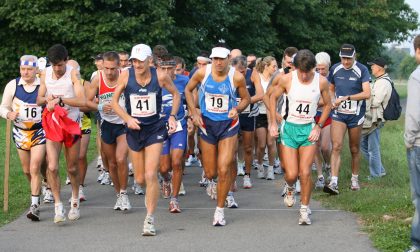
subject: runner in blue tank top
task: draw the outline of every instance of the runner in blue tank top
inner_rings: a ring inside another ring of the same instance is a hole
[[[202,154],[203,165],[207,178],[212,179],[218,176],[219,182],[217,185],[217,207],[214,215],[213,226],[222,226],[226,224],[224,216],[224,205],[231,183],[231,171],[233,165],[237,139],[237,135],[239,128],[238,116],[248,105],[250,101],[250,97],[247,90],[244,76],[229,66],[229,57],[230,52],[224,44],[220,44],[212,49],[212,64],[197,71],[190,80],[185,90],[185,94],[189,110],[192,112],[194,124],[198,126],[201,139],[200,143]],[[192,92],[200,82],[201,84],[199,92],[199,102],[200,107],[197,111]],[[237,90],[242,101],[237,105],[235,91]],[[209,186],[215,192],[216,186],[213,181]]]
[[[168,139],[164,141],[161,157],[160,172],[163,178],[162,187],[161,186],[163,198],[171,197],[169,205],[169,211],[172,213],[180,213],[181,211],[178,201],[178,196],[181,186],[183,171],[184,153],[187,143],[187,124],[185,118],[185,111],[184,106],[185,100],[184,91],[189,79],[187,76],[175,74],[175,69],[176,63],[173,56],[169,54],[165,54],[161,56],[161,60],[158,65],[158,71],[166,72],[171,78],[181,96],[181,102],[179,106],[178,114],[176,115],[177,123],[177,128],[175,133],[169,135]],[[169,119],[173,104],[173,99],[172,94],[165,89],[162,89],[162,113],[166,121]],[[172,179],[169,171],[173,171]]]
[[[338,177],[341,160],[340,159],[344,136],[348,130],[350,150],[352,158],[351,165],[352,172],[351,185],[351,190],[359,190],[358,176],[360,167],[360,141],[365,112],[365,99],[370,98],[370,84],[369,86],[370,76],[367,67],[356,61],[356,51],[353,45],[349,44],[343,44],[340,50],[341,63],[337,63],[331,68],[328,79],[331,84],[329,87],[332,94],[335,94],[335,100],[333,103],[333,109],[331,129],[332,150],[331,155],[331,180],[329,184],[324,186],[324,192],[334,195],[338,194]]]
[[[152,54],[150,47],[144,44],[138,44],[132,48],[130,59],[132,62],[132,67],[122,72],[118,80],[118,85],[114,93],[111,104],[113,110],[123,119],[127,126],[127,142],[129,146],[134,168],[135,182],[143,186],[146,182],[147,188],[145,199],[147,214],[144,223],[142,236],[154,236],[156,233],[153,214],[157,206],[157,202],[159,197],[159,185],[157,175],[163,142],[166,139],[167,133],[171,134],[175,132],[176,128],[176,116],[180,103],[180,95],[168,74],[161,71],[157,72],[155,68],[151,68],[149,64]],[[162,88],[166,89],[173,95],[173,107],[168,121],[169,129],[167,132],[165,120],[160,117],[162,98]],[[126,104],[126,111],[118,105],[118,101],[121,94],[124,93]]]

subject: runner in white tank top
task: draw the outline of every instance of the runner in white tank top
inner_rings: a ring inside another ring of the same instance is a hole
[[[292,185],[296,182],[298,175],[301,183],[301,205],[299,223],[301,225],[308,225],[312,223],[309,217],[309,210],[308,206],[312,189],[311,168],[316,149],[315,144],[319,137],[322,125],[327,119],[331,110],[331,100],[329,96],[328,83],[326,79],[314,71],[316,64],[315,57],[311,51],[305,49],[298,52],[294,60],[297,70],[282,76],[278,79],[277,87],[270,97],[269,109],[270,107],[270,134],[274,137],[278,136],[278,127],[276,117],[276,111],[277,99],[286,92],[289,100],[288,109],[282,124],[281,135],[281,153],[285,168],[286,192],[284,202],[288,207],[292,207],[295,202],[295,189]],[[314,121],[313,117],[315,116],[320,93],[325,103],[319,123],[314,126]]]

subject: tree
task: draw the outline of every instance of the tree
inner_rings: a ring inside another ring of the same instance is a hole
[[[401,62],[399,66],[399,74],[398,78],[403,79],[408,79],[411,73],[416,69],[417,65],[415,58],[409,55],[406,55]]]

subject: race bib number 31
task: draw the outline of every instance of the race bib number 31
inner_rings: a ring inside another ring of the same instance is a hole
[[[157,111],[156,110],[156,93],[150,93],[147,95],[133,95],[135,94],[130,95],[131,115],[131,116],[136,117],[147,117],[155,115]]]
[[[357,113],[358,103],[357,101],[351,100],[345,100],[344,102],[343,100],[337,109],[337,110],[339,113],[348,114],[355,114]]]
[[[206,93],[205,96],[206,110],[212,113],[227,113],[228,111],[228,105],[229,97],[228,95],[218,94],[214,94]]]

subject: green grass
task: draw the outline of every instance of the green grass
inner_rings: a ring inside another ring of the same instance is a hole
[[[11,140],[10,172],[9,179],[9,210],[7,213],[3,212],[3,193],[4,169],[5,151],[2,152],[0,156],[0,183],[2,186],[0,196],[0,226],[7,224],[15,219],[28,209],[30,201],[30,186],[22,171],[18,155],[13,140]],[[97,154],[96,149],[96,126],[92,123],[92,130],[88,153],[88,160],[89,162],[95,158]],[[6,120],[0,118],[0,146],[5,146]],[[63,157],[63,150],[60,160],[60,177],[62,182],[64,182],[66,176],[65,167],[65,161]]]
[[[410,223],[407,223],[403,220],[413,216],[414,208],[411,201],[411,197],[405,147],[403,141],[404,119],[402,116],[398,121],[388,122],[381,131],[381,154],[383,164],[387,172],[387,176],[373,181],[368,181],[367,177],[369,173],[367,162],[362,157],[361,169],[359,177],[361,187],[360,191],[354,192],[349,189],[351,174],[350,163],[351,159],[347,142],[342,154],[342,163],[339,176],[340,192],[339,196],[330,196],[321,192],[316,192],[313,194],[314,198],[321,201],[323,205],[330,208],[347,210],[356,213],[360,218],[362,225],[362,229],[368,233],[375,247],[382,251],[402,251],[410,245]],[[384,220],[383,215],[391,216],[393,220]]]
[[[399,95],[401,99],[403,99],[407,97],[407,80],[399,80],[394,82],[395,84],[394,86]]]

